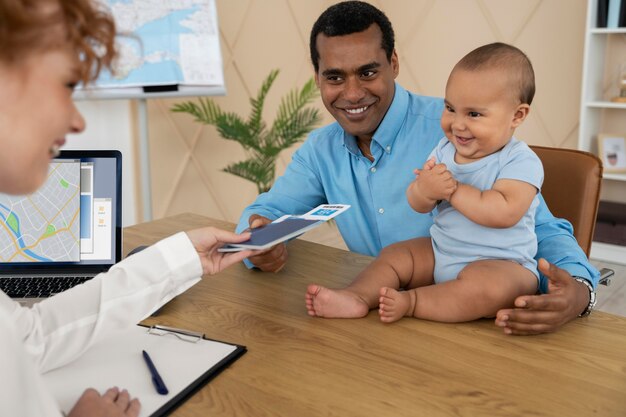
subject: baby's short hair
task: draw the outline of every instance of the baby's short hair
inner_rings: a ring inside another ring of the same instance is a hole
[[[516,47],[505,43],[497,42],[482,46],[473,50],[462,58],[453,69],[460,69],[472,71],[490,68],[496,68],[505,71],[511,75],[511,79],[518,84],[518,97],[521,103],[531,105],[535,92],[535,79],[533,67],[529,59],[526,54]]]

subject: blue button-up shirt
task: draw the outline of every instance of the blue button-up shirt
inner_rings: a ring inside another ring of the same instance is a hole
[[[295,153],[284,174],[278,178],[269,192],[259,195],[255,202],[244,210],[237,228],[238,233],[248,227],[248,218],[253,214],[258,214],[273,220],[287,214],[302,214],[321,204],[351,204],[351,208],[335,218],[339,230],[346,244],[351,251],[376,257],[382,248],[396,242],[417,237],[428,236],[433,216],[415,212],[409,205],[405,194],[407,187],[414,178],[413,169],[422,167],[430,153],[444,135],[440,125],[440,120],[444,105],[442,99],[415,95],[396,84],[393,102],[375,133],[370,146],[374,161],[370,161],[361,154],[355,137],[348,134],[337,123],[315,130]],[[600,275],[589,262],[573,237],[571,225],[566,221],[554,218],[542,198],[536,214],[536,229],[539,247],[538,255],[566,270],[572,275],[584,277],[596,284]],[[542,276],[542,290],[546,291],[546,280]]]

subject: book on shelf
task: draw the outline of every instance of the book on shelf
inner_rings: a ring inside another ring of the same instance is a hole
[[[607,27],[607,23],[608,7],[609,0],[598,0],[597,7],[597,17],[596,26],[599,28],[605,28]]]
[[[606,27],[614,29],[620,27],[626,27],[626,0],[608,0],[606,10],[607,14],[606,21]],[[603,4],[604,0],[598,0],[598,27],[603,27],[599,25],[601,22],[601,9],[603,8]]]

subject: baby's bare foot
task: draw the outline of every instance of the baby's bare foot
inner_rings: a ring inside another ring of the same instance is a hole
[[[305,295],[306,308],[309,315],[313,316],[329,318],[357,318],[366,316],[369,311],[369,307],[365,301],[355,294],[349,291],[341,289],[330,289],[314,284],[307,286],[307,291]]]
[[[398,320],[405,316],[413,316],[412,312],[414,311],[415,303],[412,299],[409,291],[398,291],[394,289],[386,287],[380,288],[379,309],[379,315],[382,322],[390,323]]]

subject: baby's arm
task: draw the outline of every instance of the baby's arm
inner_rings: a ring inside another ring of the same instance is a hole
[[[496,180],[492,189],[483,191],[469,185],[459,183],[450,200],[451,205],[468,218],[474,222],[484,226],[496,228],[506,228],[511,227],[517,223],[527,211],[538,191],[536,187],[524,181],[508,179]]]
[[[439,200],[449,199],[456,188],[456,181],[446,167],[445,164],[436,164],[433,157],[426,162],[421,170],[415,169],[416,178],[408,187],[406,193],[409,205],[416,211],[422,213],[427,213],[433,210]]]

